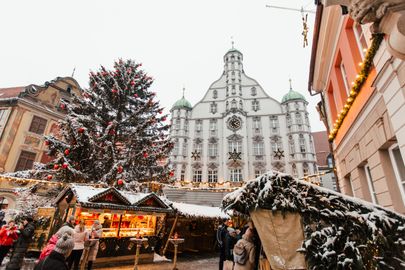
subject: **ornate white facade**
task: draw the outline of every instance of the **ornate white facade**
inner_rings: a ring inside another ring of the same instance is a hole
[[[283,98],[281,103],[269,96],[257,81],[247,76],[243,68],[243,54],[235,49],[231,49],[224,56],[224,71],[220,78],[212,83],[202,100],[193,107],[184,97],[175,103],[171,110],[171,136],[175,145],[170,157],[170,162],[174,170],[176,179],[180,181],[209,182],[237,182],[252,179],[271,169],[285,172],[301,177],[315,173],[316,169],[316,160],[307,109],[308,104],[303,96],[291,89]]]

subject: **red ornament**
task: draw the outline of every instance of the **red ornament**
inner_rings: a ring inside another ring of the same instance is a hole
[[[123,171],[123,167],[122,166],[118,166],[117,168],[117,172],[120,173],[124,172]]]
[[[109,132],[110,135],[114,135],[115,134],[115,130],[113,129],[112,128]]]
[[[166,117],[164,117],[163,116],[162,121],[166,121]]]
[[[67,169],[68,168],[68,164],[67,163],[63,163],[62,166],[63,169]]]
[[[164,112],[161,110],[157,113],[162,114]]]
[[[52,175],[48,175],[47,178],[48,180],[52,180],[53,176]]]
[[[86,130],[82,127],[78,129],[79,134],[80,133],[82,133]]]
[[[111,121],[109,122],[108,123],[109,126],[113,124],[113,122]]]
[[[103,71],[102,74],[102,76],[106,76],[107,74],[107,72]]]
[[[47,146],[51,145],[50,144],[50,143],[47,139],[45,142],[46,147]]]
[[[123,185],[123,183],[124,183],[122,179],[118,179],[117,184],[119,185]]]
[[[134,96],[136,98],[138,98],[138,94],[135,93]]]
[[[173,177],[174,175],[174,171],[170,171],[169,174],[170,177]]]
[[[54,165],[54,170],[55,170],[59,169],[59,165],[57,164]]]
[[[66,149],[64,152],[65,155],[69,155],[70,151],[69,149]]]
[[[131,86],[135,85],[135,81],[131,80],[130,84]]]
[[[112,93],[114,93],[114,94],[118,92],[117,89],[113,88],[115,89],[112,89]]]
[[[147,152],[143,152],[143,157],[146,158],[148,157],[148,153]]]
[[[65,104],[61,103],[60,106],[61,109],[65,109],[66,105],[65,107]]]

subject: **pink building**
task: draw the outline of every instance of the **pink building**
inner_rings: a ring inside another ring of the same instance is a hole
[[[405,21],[404,17],[405,5],[402,1],[389,0],[381,1],[364,1],[363,5],[352,4],[347,0],[327,0],[318,2],[308,88],[311,93],[319,96],[321,101],[318,109],[329,133],[329,139],[332,143],[340,189],[344,193],[390,208],[401,213],[405,213],[405,87]],[[347,9],[350,14],[344,14]]]

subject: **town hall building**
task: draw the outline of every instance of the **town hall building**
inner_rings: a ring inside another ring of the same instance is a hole
[[[175,103],[171,109],[171,137],[174,142],[174,146],[169,160],[174,172],[175,179],[184,182],[206,182],[210,183],[239,182],[253,179],[271,169],[288,173],[300,178],[316,173],[316,159],[307,109],[308,104],[303,95],[291,89],[283,96],[281,103],[268,95],[257,81],[246,75],[243,65],[243,55],[239,50],[232,48],[223,56],[224,70],[220,78],[212,83],[202,100],[193,106],[183,97]]]

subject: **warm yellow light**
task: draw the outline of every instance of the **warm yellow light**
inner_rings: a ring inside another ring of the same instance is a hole
[[[358,65],[361,66],[364,64],[361,62],[359,62]]]
[[[351,84],[354,85],[356,83],[352,81]]]
[[[363,52],[367,52],[367,48],[365,48],[364,47]]]
[[[360,78],[360,74],[359,76],[357,73],[356,78]]]
[[[353,90],[351,90],[350,93],[350,95],[355,95],[357,93]]]

